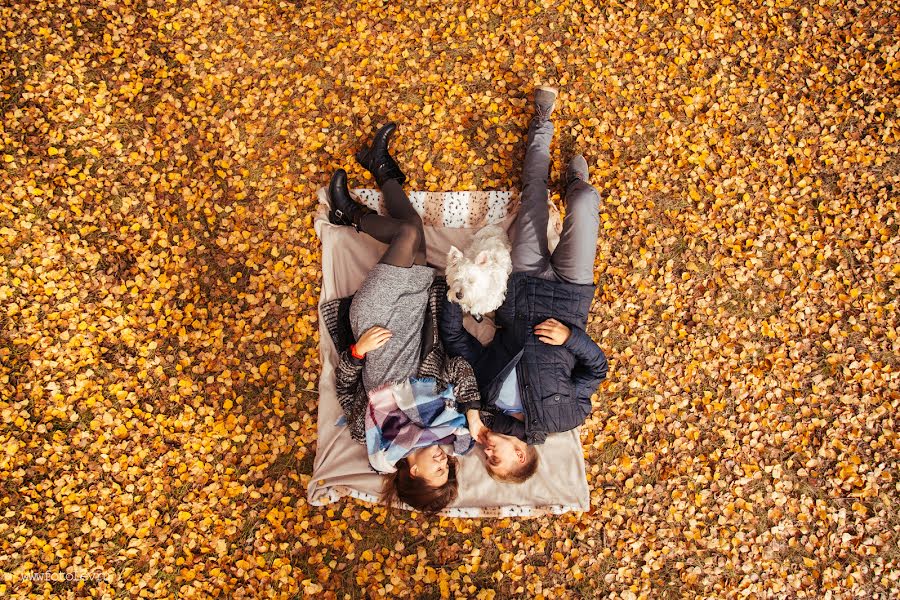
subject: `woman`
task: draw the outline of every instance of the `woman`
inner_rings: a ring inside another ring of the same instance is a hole
[[[448,505],[457,496],[456,462],[440,445],[452,443],[455,454],[467,452],[473,445],[463,414],[456,409],[478,405],[479,399],[474,373],[464,359],[447,357],[440,342],[437,323],[440,300],[446,293],[446,285],[434,277],[434,270],[427,265],[423,223],[401,187],[406,178],[388,151],[388,143],[397,126],[391,122],[378,130],[371,146],[355,154],[359,163],[372,173],[383,194],[388,216],[380,215],[351,198],[344,169],[337,170],[329,184],[330,222],[341,225],[350,225],[389,246],[367,277],[349,305],[349,322],[355,343],[341,353],[336,375],[337,394],[354,440],[366,444],[372,468],[382,473],[389,473],[381,499],[390,507],[396,497],[419,510],[433,514]]]

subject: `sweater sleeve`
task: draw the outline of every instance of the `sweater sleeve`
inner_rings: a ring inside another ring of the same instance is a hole
[[[352,437],[356,442],[364,443],[363,417],[365,413],[365,406],[367,402],[367,395],[362,383],[362,370],[364,363],[364,359],[356,359],[348,349],[340,353],[339,359],[335,374],[335,383],[337,397],[349,425]]]
[[[463,357],[455,356],[446,358],[442,377],[445,382],[453,385],[457,404],[457,411],[463,413],[468,409],[480,407],[481,398],[474,373],[470,364]]]
[[[565,347],[571,351],[578,361],[572,374],[572,382],[577,395],[578,401],[584,410],[586,417],[591,411],[591,405],[590,398],[607,375],[608,369],[608,362],[604,353],[588,334],[582,328],[572,327],[569,339],[564,343]]]

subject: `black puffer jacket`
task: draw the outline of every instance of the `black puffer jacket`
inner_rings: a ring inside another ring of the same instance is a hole
[[[547,433],[568,431],[582,424],[591,411],[591,397],[607,374],[608,366],[606,356],[585,331],[586,323],[595,286],[567,284],[516,273],[510,277],[505,301],[495,314],[495,324],[498,328],[490,345],[484,347],[463,328],[461,308],[445,299],[440,321],[441,337],[448,354],[464,357],[472,366],[481,392],[480,409],[496,414],[494,430],[515,434],[530,444],[543,443]],[[524,424],[502,414],[496,407],[496,400],[503,381],[512,368],[516,368],[525,419]],[[565,344],[558,346],[542,343],[533,332],[534,327],[549,318],[554,318],[571,328],[571,335]]]

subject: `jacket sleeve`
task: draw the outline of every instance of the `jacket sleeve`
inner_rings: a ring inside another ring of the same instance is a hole
[[[493,417],[490,428],[493,432],[505,435],[513,436],[525,441],[526,437],[525,423],[509,415],[500,412],[493,415]]]
[[[463,413],[467,410],[480,407],[481,399],[475,376],[470,364],[463,357],[447,357],[444,368],[443,378],[446,383],[453,385],[457,404],[457,411]]]
[[[572,327],[570,336],[564,345],[576,357],[577,362],[572,374],[572,380],[579,404],[583,407],[586,415],[590,414],[591,410],[590,398],[607,375],[608,369],[608,362],[604,353],[585,331],[577,327]]]
[[[439,322],[441,341],[449,356],[462,356],[470,365],[475,364],[484,352],[484,348],[476,338],[463,328],[463,314],[459,305],[452,303],[444,295]]]

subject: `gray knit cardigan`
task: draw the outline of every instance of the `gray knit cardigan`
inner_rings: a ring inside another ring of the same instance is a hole
[[[361,378],[364,361],[353,357],[349,349],[354,342],[349,317],[349,313],[352,296],[324,302],[320,306],[320,311],[331,338],[339,354],[339,360],[336,370],[336,390],[339,402],[346,418],[352,439],[361,444],[365,444],[365,411],[368,404],[368,397]],[[453,408],[464,413],[466,409],[480,407],[480,395],[472,367],[461,357],[448,357],[440,340],[438,321],[442,299],[447,293],[446,279],[437,276],[430,289],[423,333],[421,360],[416,376],[434,378],[442,390],[448,385],[453,385],[456,404]]]

